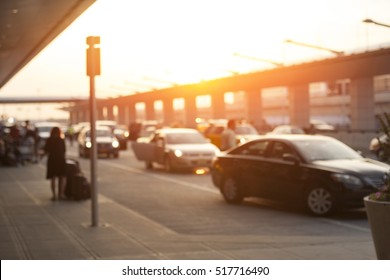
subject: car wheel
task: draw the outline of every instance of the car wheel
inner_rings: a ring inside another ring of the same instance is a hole
[[[222,194],[226,202],[233,204],[237,204],[243,201],[243,197],[238,186],[236,182],[233,178],[228,178],[223,181],[223,183],[221,189]]]
[[[311,188],[307,193],[306,198],[306,206],[310,213],[315,215],[318,216],[324,216],[328,215],[333,212],[335,208],[335,204],[334,199],[332,194],[328,189],[321,187]]]
[[[173,171],[172,162],[171,164],[171,159],[167,156],[166,158],[165,156],[164,164],[164,168],[166,172],[171,172]]]
[[[148,169],[152,169],[153,167],[153,163],[150,161],[146,161],[145,164],[145,168]]]

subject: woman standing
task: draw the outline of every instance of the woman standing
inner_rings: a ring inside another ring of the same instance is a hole
[[[48,156],[47,165],[47,169],[46,178],[51,180],[51,184],[52,196],[51,200],[57,200],[56,191],[56,179],[58,179],[58,199],[65,199],[64,186],[66,173],[65,152],[66,154],[65,141],[61,136],[61,131],[59,127],[53,127],[51,131],[50,136],[46,141],[44,149],[45,152]]]

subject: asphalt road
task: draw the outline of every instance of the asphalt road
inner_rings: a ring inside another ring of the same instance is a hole
[[[364,238],[371,239],[370,230],[364,209],[346,210],[326,218],[319,218],[310,216],[295,206],[286,205],[260,199],[246,199],[242,205],[229,205],[225,202],[219,192],[212,184],[210,174],[198,175],[189,172],[167,173],[160,166],[150,170],[146,170],[143,163],[138,161],[134,156],[129,145],[128,151],[121,151],[119,158],[99,158],[97,170],[99,194],[133,211],[168,230],[187,235],[230,235],[235,238],[245,238],[249,236],[270,236],[280,238],[281,242],[288,242],[288,237],[298,236],[325,240],[330,237],[335,238]],[[90,167],[89,159],[82,159],[77,156],[76,145],[68,148],[68,157],[79,159],[83,170],[88,176]]]

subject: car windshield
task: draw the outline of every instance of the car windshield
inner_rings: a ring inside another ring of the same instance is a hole
[[[312,162],[322,160],[327,160],[350,159],[357,159],[362,158],[358,153],[343,143],[336,140],[328,139],[312,139],[310,140],[301,140],[293,142],[299,151],[308,162]]]
[[[171,133],[167,134],[166,139],[167,144],[200,144],[207,143],[207,141],[203,136],[202,134],[198,133]]]

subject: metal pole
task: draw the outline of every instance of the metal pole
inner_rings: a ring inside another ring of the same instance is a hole
[[[288,39],[283,42],[288,43],[289,43],[293,44],[310,48],[322,50],[331,52],[337,55],[338,56],[343,56],[344,54],[344,52],[342,51],[333,50],[328,48],[323,47],[309,44],[305,43],[298,42]]]
[[[95,86],[95,75],[100,73],[96,73],[95,70],[97,65],[95,65],[97,53],[95,53],[96,49],[94,47],[96,37],[87,37],[87,44],[89,45],[89,49],[87,51],[87,69],[87,73],[90,77],[90,138],[91,142],[90,159],[91,188],[91,198],[92,226],[94,227],[98,226],[98,196],[97,173],[97,155],[96,132],[96,109]]]
[[[388,24],[381,23],[373,20],[371,19],[364,19],[363,22],[366,23],[370,23],[381,26],[385,27],[390,28],[390,25]]]
[[[91,187],[92,193],[91,191],[92,213],[92,226],[98,226],[98,205],[97,201],[98,187],[96,178],[97,176],[97,157],[96,134],[96,128],[95,124],[96,118],[96,106],[95,89],[95,85],[94,76],[90,76],[90,123],[91,131],[90,129],[91,145],[90,161],[91,183]]]

